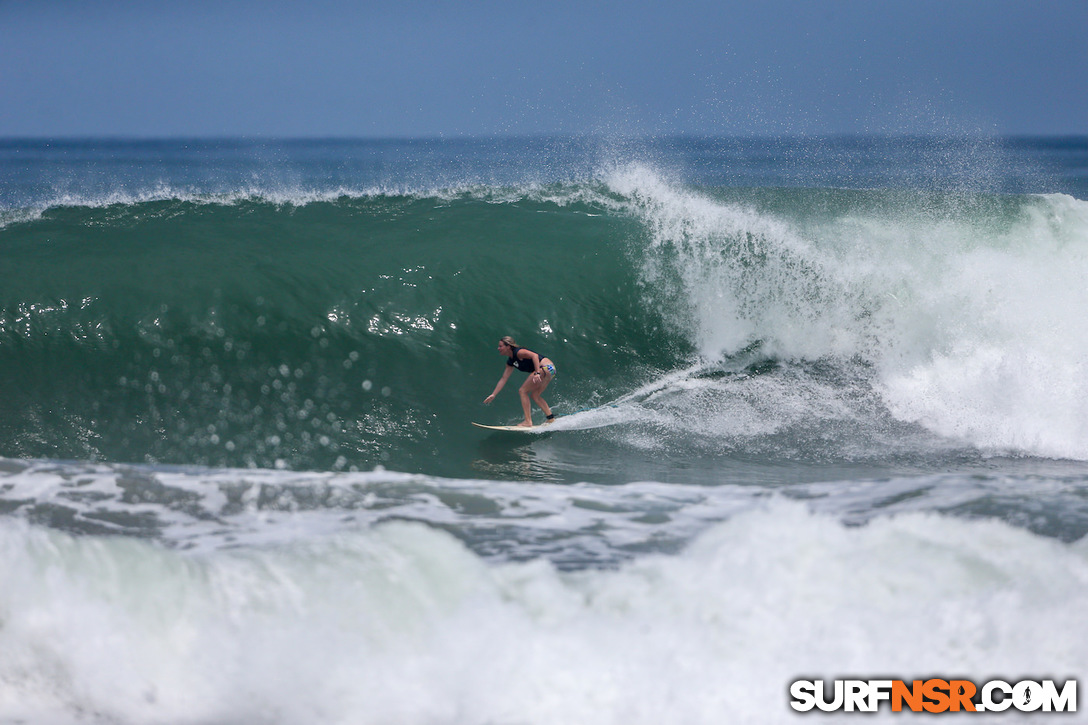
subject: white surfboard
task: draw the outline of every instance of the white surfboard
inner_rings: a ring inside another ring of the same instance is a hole
[[[472,425],[481,428],[494,431],[513,432],[525,433],[532,432],[539,432],[540,429],[548,427],[549,423],[528,427],[513,425],[488,425],[472,422]]]

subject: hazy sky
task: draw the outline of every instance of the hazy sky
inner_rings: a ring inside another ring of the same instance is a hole
[[[0,0],[0,136],[443,136],[563,132],[753,134],[905,132],[1088,134],[1088,0],[841,0],[751,0],[499,1],[195,0]]]

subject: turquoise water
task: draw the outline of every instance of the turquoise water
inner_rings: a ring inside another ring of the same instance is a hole
[[[1088,322],[1088,143],[1086,139],[537,139],[396,141],[0,141],[0,603],[0,720],[129,722],[651,722],[777,722],[788,718],[787,681],[803,674],[851,674],[1074,675],[1086,665],[1076,634],[1088,583],[1083,534],[1088,530]],[[482,404],[505,368],[494,344],[505,334],[554,359],[560,374],[545,396],[561,418],[541,435],[492,434],[469,425],[519,420],[515,377],[491,407]],[[122,655],[106,664],[95,645],[105,640]]]

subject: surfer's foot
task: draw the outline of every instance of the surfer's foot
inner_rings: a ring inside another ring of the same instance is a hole
[[[548,414],[546,417],[546,421],[550,422],[554,421],[555,417],[556,417],[554,413],[552,414]]]
[[[529,422],[523,422],[518,424],[517,427],[532,427],[532,423],[531,421]]]

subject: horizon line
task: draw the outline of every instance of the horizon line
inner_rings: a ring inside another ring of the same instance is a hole
[[[752,133],[719,133],[671,132],[655,134],[622,134],[602,132],[558,132],[402,135],[292,134],[58,134],[51,135],[0,134],[0,143],[10,143],[135,142],[153,143],[162,142],[345,142],[401,143],[499,140],[604,139],[642,142],[669,139],[724,140],[785,140],[802,141],[877,138],[882,139],[999,139],[1012,140],[1081,139],[1088,138],[1088,131],[1076,133],[1026,133],[871,132],[848,131],[844,132],[768,134]]]

